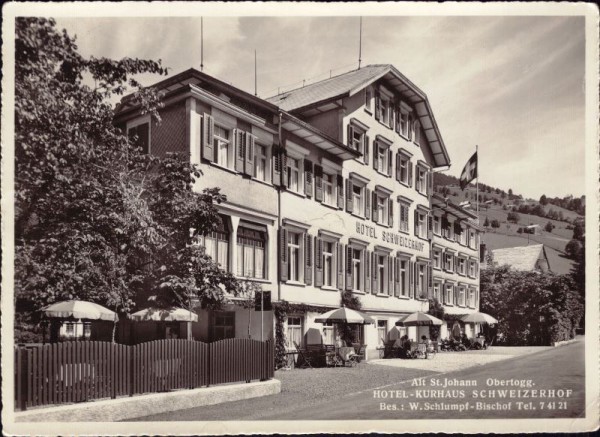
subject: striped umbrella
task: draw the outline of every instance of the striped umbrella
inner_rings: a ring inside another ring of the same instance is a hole
[[[421,312],[416,312],[406,316],[395,323],[396,326],[424,326],[441,325],[445,322],[437,318],[428,314]]]
[[[471,323],[490,324],[492,325],[498,323],[498,320],[488,314],[479,312],[468,314],[462,317],[462,321],[466,323]]]
[[[118,321],[118,315],[114,312],[98,304],[92,302],[76,300],[71,300],[52,304],[46,307],[42,310],[46,317],[55,318],[68,318],[96,320]]]
[[[325,323],[330,322],[335,323],[358,324],[371,324],[375,323],[375,320],[367,314],[348,308],[342,307],[325,313],[316,318],[315,321],[319,323]]]

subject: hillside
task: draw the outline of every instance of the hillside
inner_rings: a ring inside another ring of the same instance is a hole
[[[496,228],[487,227],[481,241],[490,249],[522,246],[541,243],[545,245],[551,268],[555,273],[564,274],[569,273],[575,262],[564,256],[564,250],[566,245],[573,237],[572,223],[583,220],[583,217],[576,212],[554,205],[541,206],[538,200],[526,199],[514,193],[510,194],[495,188],[480,183],[479,195],[481,200],[479,211],[480,223],[482,227],[487,218],[490,223],[494,220],[499,221],[500,227]],[[471,210],[476,210],[476,187],[472,184],[466,187],[464,191],[460,190],[458,179],[452,176],[436,173],[434,177],[434,190],[454,203],[459,204],[464,201],[469,201]],[[518,208],[522,205],[527,205],[530,210],[540,205],[546,215],[552,208],[557,218],[561,216],[562,220],[550,219],[546,217],[518,212],[519,220],[517,224],[506,221],[508,214],[514,208]],[[526,234],[517,232],[520,227],[537,223],[541,229],[539,235]],[[545,231],[544,227],[550,221],[554,226],[552,232]]]

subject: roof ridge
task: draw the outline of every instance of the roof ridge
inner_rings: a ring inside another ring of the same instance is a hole
[[[298,90],[303,89],[330,81],[337,79],[343,76],[351,73],[355,73],[365,69],[369,67],[391,67],[391,64],[370,64],[361,68],[354,69],[344,72],[332,77],[323,79],[319,81],[315,82],[285,91],[266,98],[264,99],[267,100],[290,93]]]

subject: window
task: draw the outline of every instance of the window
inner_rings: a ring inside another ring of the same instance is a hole
[[[336,183],[336,176],[325,173],[324,172],[322,177],[323,191],[323,203],[332,206],[337,206],[337,200],[335,191]]]
[[[206,254],[210,256],[222,269],[229,271],[229,232],[225,226],[225,219],[222,219],[220,224],[217,230],[209,232],[203,239],[202,243],[205,249]]]
[[[323,242],[323,285],[329,287],[333,287],[334,285],[335,265],[333,260],[334,244],[331,242]]]
[[[421,128],[420,123],[417,119],[413,124],[413,135],[414,139],[413,140],[416,145],[420,145],[421,139]]]
[[[421,167],[417,167],[416,188],[417,191],[422,194],[427,194],[427,184],[426,180],[427,170]]]
[[[403,232],[409,232],[409,205],[405,203],[400,203],[399,224],[399,230]]]
[[[447,227],[444,228],[445,232],[445,238],[452,241],[454,240],[454,226],[453,222],[451,222],[447,221]]]
[[[458,273],[461,275],[465,275],[466,273],[466,259],[462,258],[459,258],[458,261]]]
[[[302,318],[298,316],[288,316],[287,321],[287,331],[286,335],[287,345],[288,348],[294,348],[295,344],[301,346],[303,342],[302,341],[303,336],[302,333]]]
[[[75,334],[75,323],[70,322],[66,322],[65,325],[65,332],[66,336],[71,337],[73,337]]]
[[[416,284],[417,294],[420,299],[427,299],[427,291],[426,286],[427,288],[426,273],[426,266],[423,264],[417,264],[417,273]]]
[[[387,320],[378,320],[377,323],[378,340],[378,344],[379,346],[383,346],[387,340]]]
[[[365,108],[370,114],[372,110],[372,92],[371,88],[367,88],[365,91]]]
[[[468,303],[469,307],[474,308],[475,308],[475,289],[469,289],[469,298]]]
[[[259,180],[264,181],[268,181],[267,173],[269,168],[267,165],[268,160],[267,157],[267,151],[265,146],[256,144],[255,147],[254,170],[254,177]]]
[[[377,205],[376,206],[378,214],[378,219],[377,223],[384,225],[388,225],[388,198],[380,196],[376,196]]]
[[[469,276],[473,278],[476,278],[477,276],[477,262],[473,260],[471,260],[469,264]]]
[[[211,340],[216,341],[235,337],[235,312],[231,311],[216,311],[213,315],[212,334]]]
[[[354,211],[361,215],[364,215],[364,211],[363,198],[362,194],[363,192],[363,187],[357,185],[353,185],[353,197]]]
[[[298,282],[301,280],[300,273],[301,262],[300,251],[300,243],[302,234],[289,232],[288,237],[289,264],[288,279],[290,281],[294,281]]]
[[[453,272],[454,270],[454,255],[451,253],[445,253],[444,256],[444,269],[449,272]]]
[[[213,143],[214,147],[217,152],[217,164],[229,168],[233,168],[233,163],[231,158],[230,135],[230,131],[221,126],[214,124],[214,132]]]
[[[352,263],[353,291],[360,291],[362,287],[361,286],[361,279],[362,281],[361,272],[361,251],[356,249],[352,249]]]
[[[406,109],[401,109],[400,111],[399,128],[399,133],[404,137],[408,139],[409,137],[409,113]]]
[[[438,302],[441,302],[441,284],[438,282],[434,282],[433,285],[433,298],[438,300]]]
[[[328,345],[333,345],[335,344],[335,340],[334,327],[333,322],[325,322],[323,325],[323,344]]]
[[[441,253],[439,250],[435,250],[434,248],[433,253],[432,259],[433,261],[433,268],[436,269],[441,269]]]
[[[475,231],[473,230],[469,230],[469,240],[470,238],[469,244],[468,244],[470,248],[475,249],[477,249],[477,235]]]
[[[83,334],[85,338],[90,338],[91,334],[91,323],[89,322],[84,322],[83,327]]]
[[[408,260],[402,259],[400,261],[400,295],[404,297],[408,297],[409,293],[408,274]]]
[[[377,98],[376,116],[377,120],[386,125],[391,127],[391,104],[390,100],[386,96],[380,95],[378,99]]]
[[[416,223],[415,224],[415,235],[421,238],[426,238],[427,236],[426,221],[426,214],[421,212],[416,211],[415,214]]]
[[[380,294],[387,294],[387,290],[386,269],[386,257],[381,255],[377,255],[377,289]]]
[[[399,181],[405,185],[409,185],[409,159],[403,155],[401,153],[399,156]]]
[[[148,119],[146,118],[133,123],[128,127],[127,131],[127,135],[130,142],[136,147],[141,149],[141,153],[146,154],[150,153],[150,125],[149,121],[144,121]]]
[[[433,216],[433,233],[436,235],[440,236],[441,234],[441,218],[438,216]]]
[[[388,165],[387,161],[388,155],[388,147],[386,147],[379,142],[376,142],[375,151],[375,155],[374,157],[376,170],[384,174],[388,174]]]
[[[237,232],[237,274],[240,276],[259,279],[265,279],[265,256],[266,236],[265,232],[255,230],[240,226]]]
[[[458,291],[458,305],[461,306],[465,306],[465,287],[463,286],[459,286]]]
[[[453,305],[453,285],[451,284],[445,284],[445,286],[444,291],[445,289],[444,303],[449,305]]]
[[[287,184],[288,189],[295,192],[300,192],[300,182],[301,178],[300,173],[300,160],[294,158],[288,157],[286,161],[287,163],[287,175],[288,179]]]
[[[456,225],[455,234],[457,235],[459,244],[463,245],[467,245],[467,236],[468,232],[457,223]]]

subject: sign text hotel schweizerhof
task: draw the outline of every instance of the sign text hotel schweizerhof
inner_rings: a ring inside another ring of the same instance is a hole
[[[379,232],[376,227],[372,226],[356,221],[356,233],[362,235],[376,239],[381,239],[381,241],[388,243],[392,243],[398,246],[423,252],[425,243],[417,240],[398,233],[389,231],[383,231]]]

